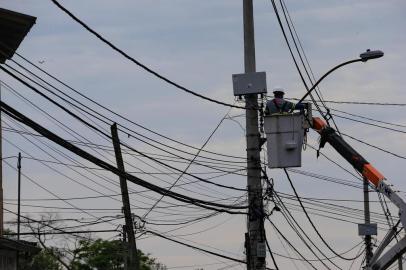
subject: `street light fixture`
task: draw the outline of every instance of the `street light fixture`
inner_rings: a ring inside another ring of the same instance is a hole
[[[372,51],[369,49],[367,49],[367,51],[363,53],[360,54],[360,58],[361,58],[363,62],[365,62],[371,59],[375,59],[384,56],[384,52],[380,50],[376,50]]]
[[[318,85],[321,81],[334,71],[343,66],[357,62],[365,62],[369,60],[379,58],[383,56],[384,52],[380,50],[375,50],[371,51],[369,48],[366,52],[360,54],[360,58],[347,61],[336,66],[323,75],[306,93],[297,103],[301,103]]]

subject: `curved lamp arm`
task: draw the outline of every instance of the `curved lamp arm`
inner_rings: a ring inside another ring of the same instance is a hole
[[[365,62],[371,59],[381,58],[384,54],[382,51],[378,50],[373,51],[369,50],[365,52],[360,54],[360,58],[347,61],[336,66],[331,69],[320,78],[306,93],[306,94],[297,102],[300,103],[318,86],[320,82],[330,74],[339,68],[344,66],[350,64],[357,62]],[[292,109],[290,112],[294,111]]]

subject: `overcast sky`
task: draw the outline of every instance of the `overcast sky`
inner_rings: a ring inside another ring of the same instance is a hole
[[[38,17],[36,23],[19,48],[18,52],[87,96],[140,124],[172,138],[197,147],[201,146],[228,110],[228,108],[205,101],[166,84],[138,67],[102,43],[47,0],[1,0],[1,7]],[[150,68],[199,93],[229,103],[234,103],[231,75],[243,71],[242,0],[209,0],[205,1],[167,0],[106,1],[102,0],[73,1],[63,0],[63,5],[113,43]],[[332,67],[344,61],[353,59],[368,48],[384,50],[385,54],[383,58],[364,63],[356,63],[336,71],[319,86],[325,100],[394,103],[406,103],[405,87],[406,53],[406,2],[399,0],[379,1],[375,0],[285,1],[316,78],[321,76]],[[405,132],[406,119],[405,106],[379,106],[336,104],[327,104],[333,109],[396,124],[373,123],[399,130],[393,131],[335,117],[340,131],[401,156],[400,158],[349,139],[350,143],[394,184],[396,190],[405,191],[404,170],[406,153]],[[300,98],[305,90],[296,71],[269,1],[254,0],[257,71],[267,71],[268,93],[276,86],[285,87],[288,97]],[[243,238],[246,226],[244,218],[224,214],[176,231],[173,235],[188,235],[177,239],[194,241],[195,245],[235,257],[244,258]],[[168,267],[210,264],[203,269],[244,268],[237,266],[220,264],[218,259],[157,238],[148,238],[137,242],[138,247],[149,252]],[[37,163],[27,159],[23,164],[23,170],[31,177],[60,197],[93,196],[98,195]],[[306,197],[362,200],[362,190],[351,187],[343,186],[291,173],[300,196]],[[244,118],[239,116],[236,121],[225,120],[205,149],[229,155],[245,156]],[[313,219],[326,239],[339,252],[347,251],[362,240],[357,234],[357,225],[314,215]],[[0,79],[46,111],[95,143],[109,144],[2,72]],[[315,151],[308,148],[303,155],[303,170],[360,183],[355,178],[321,157],[317,160]],[[61,130],[51,121],[19,100],[8,91],[3,91],[2,96],[7,102],[68,139],[75,138]],[[6,131],[4,137],[34,157],[52,159],[23,138]],[[271,217],[291,241],[309,258],[314,258],[286,224],[281,214],[277,213]],[[4,193],[7,199],[16,198],[16,175],[12,168],[5,165]],[[71,201],[83,208],[120,208],[120,201],[102,200]],[[24,178],[23,198],[49,198],[53,196]],[[286,251],[276,233],[267,225],[268,238],[275,252],[282,255],[298,257],[292,250]],[[268,175],[275,179],[275,188],[281,192],[292,193],[285,176],[278,170],[268,170]],[[53,167],[83,184],[101,190],[86,178],[63,167]],[[301,213],[291,210],[303,227],[321,248],[326,251]],[[245,187],[245,177],[229,176],[215,180],[229,185]],[[121,138],[138,149],[154,152],[146,145],[121,133]],[[136,206],[146,207],[154,201],[133,195],[131,200]],[[15,156],[19,150],[9,142],[4,142],[4,156]],[[326,145],[325,153],[345,167],[352,169]],[[292,261],[276,256],[281,269],[294,269]],[[129,163],[149,171],[153,170],[133,157],[127,156]],[[307,138],[312,145],[317,145],[318,135],[311,130]],[[66,218],[70,216],[89,218],[87,214],[72,214],[60,212],[59,217]],[[351,263],[334,259],[339,266],[349,270]],[[158,220],[168,218],[154,211],[150,217]],[[155,230],[164,232],[170,229],[162,226],[150,226]],[[362,209],[361,203],[350,203],[345,206]],[[379,203],[373,203],[373,210],[382,214]],[[223,196],[204,189],[205,199],[210,195]],[[228,115],[238,115],[244,112],[234,108]],[[164,186],[169,185],[152,178],[148,180]],[[132,126],[136,130],[147,136],[154,135]],[[198,216],[198,212],[189,210],[188,217]],[[114,228],[113,224],[105,224],[96,228]],[[231,196],[241,194],[215,189]],[[27,206],[23,211],[32,212],[39,210]],[[336,112],[340,115],[364,121],[369,121]],[[296,261],[298,269],[303,269],[305,264]],[[378,240],[384,236],[386,230],[380,230]],[[62,202],[57,202],[59,207],[71,207]],[[191,195],[188,191],[176,188],[176,191]],[[143,215],[146,210],[135,210],[136,214]],[[162,142],[173,145],[159,137],[153,137]],[[10,221],[15,216],[6,214],[6,219]],[[115,235],[99,234],[105,239]],[[165,179],[171,184],[177,177]],[[359,269],[361,259],[352,268]],[[104,174],[117,182],[116,176]],[[59,160],[72,164],[66,157]],[[57,205],[52,203],[38,202],[43,205]],[[186,164],[175,165],[184,170]],[[103,157],[113,162],[115,157]],[[15,165],[15,159],[9,159],[10,164]],[[347,256],[358,252],[358,247]],[[398,213],[391,207],[394,217]],[[23,63],[16,55],[15,61]],[[200,191],[195,185],[191,190]],[[371,200],[378,200],[373,193]],[[159,197],[151,193],[152,199]],[[110,186],[118,193],[117,187]]]

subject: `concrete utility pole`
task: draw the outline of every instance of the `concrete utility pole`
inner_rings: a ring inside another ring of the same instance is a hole
[[[368,179],[364,178],[363,184],[364,204],[364,218],[365,224],[370,224],[370,219],[369,198],[369,183]],[[365,235],[365,249],[366,255],[365,260],[366,266],[369,266],[372,256],[373,256],[371,239],[371,235]]]
[[[368,187],[369,187],[368,183],[368,179],[364,178],[363,184],[364,202],[364,217],[365,223],[366,225],[370,224],[370,217],[369,198],[369,191]],[[371,235],[365,235],[365,250],[366,254],[365,261],[366,266],[370,266],[370,263],[373,256],[373,251],[371,239]],[[403,263],[402,256],[401,254],[397,261],[398,263],[398,268],[399,270],[403,270]]]
[[[125,219],[125,233],[127,236],[128,241],[127,262],[127,270],[139,270],[140,268],[135,239],[133,222],[131,212],[130,204],[126,179],[120,175],[120,184],[122,196],[123,207]],[[117,124],[115,122],[111,127],[111,131],[114,148],[116,157],[117,167],[123,172],[125,171],[118,134],[117,128]]]
[[[18,157],[17,163],[18,175],[18,204],[17,223],[17,239],[20,240],[20,234],[21,216],[21,161],[22,159],[21,152],[19,152]],[[21,269],[20,268],[19,260],[20,254],[18,250],[17,253],[17,270]]]
[[[0,110],[0,237],[3,237],[4,232],[3,209],[3,161],[2,142],[2,118],[1,116],[2,114]],[[1,101],[1,96],[2,88],[1,90],[2,84],[1,80],[0,82],[0,99]]]
[[[258,128],[258,114],[257,110],[248,109],[246,112],[246,131],[247,153],[247,175],[248,197],[249,207],[248,214],[248,234],[245,239],[250,243],[246,243],[247,267],[248,270],[260,270],[265,269],[265,263],[266,253],[264,239],[265,233],[263,221],[263,204],[261,178],[260,145],[260,134]],[[253,0],[243,0],[244,45],[244,55],[245,73],[256,72],[254,31],[253,6]],[[246,108],[258,108],[258,94],[245,95]]]

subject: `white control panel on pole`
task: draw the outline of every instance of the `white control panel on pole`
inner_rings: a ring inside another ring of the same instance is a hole
[[[266,76],[266,72],[250,72],[252,73],[234,74],[232,75],[233,83],[234,96],[238,96],[250,94],[260,94],[267,93]]]

